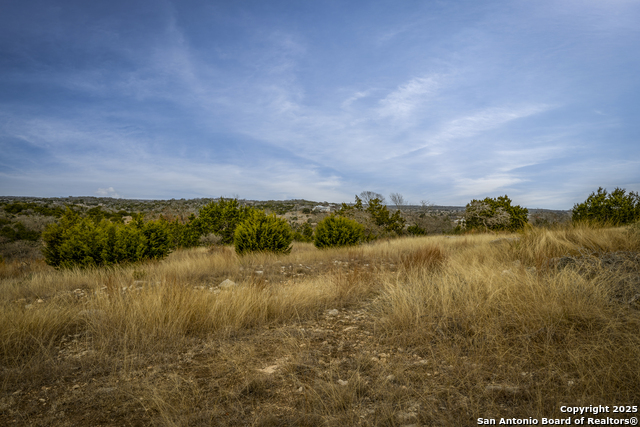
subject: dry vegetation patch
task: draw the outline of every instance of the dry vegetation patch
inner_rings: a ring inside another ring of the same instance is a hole
[[[56,271],[38,263],[0,265],[0,425],[147,425],[346,426],[472,425],[477,418],[567,418],[559,409],[561,404],[576,406],[637,404],[640,396],[640,314],[640,241],[624,229],[531,230],[521,235],[440,236],[391,240],[354,248],[319,251],[310,244],[295,243],[290,255],[255,254],[239,257],[229,248],[178,250],[164,261],[106,269]]]

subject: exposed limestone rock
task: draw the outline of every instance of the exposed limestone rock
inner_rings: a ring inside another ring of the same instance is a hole
[[[232,288],[237,286],[237,284],[229,279],[227,279],[220,283],[219,287],[223,289],[225,289]]]

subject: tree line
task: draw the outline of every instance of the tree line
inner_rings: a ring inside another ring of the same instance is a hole
[[[104,266],[150,259],[162,259],[173,250],[192,247],[213,240],[221,244],[233,244],[240,255],[255,251],[268,251],[278,253],[290,253],[292,240],[311,241],[319,248],[354,245],[384,237],[392,237],[404,235],[424,235],[427,231],[414,224],[408,225],[400,210],[390,211],[380,193],[364,192],[350,205],[343,203],[338,211],[319,222],[314,230],[308,223],[294,230],[286,220],[253,207],[243,206],[235,199],[221,198],[202,207],[197,217],[193,213],[185,220],[178,218],[170,221],[162,217],[146,222],[143,214],[132,214],[132,220],[126,224],[122,219],[125,211],[107,215],[94,208],[83,215],[68,206],[56,222],[48,225],[42,235],[44,245],[43,254],[47,263],[57,268]],[[478,231],[504,231],[513,232],[521,230],[528,224],[528,210],[518,205],[513,205],[511,199],[506,195],[496,198],[474,199],[466,205],[464,220],[455,228],[457,232]],[[640,198],[638,194],[617,188],[611,193],[600,188],[583,202],[574,206],[572,216],[574,222],[588,221],[611,225],[622,225],[640,220]],[[398,193],[392,193],[392,199],[398,208],[405,199]],[[19,211],[22,206],[10,206],[11,210]]]

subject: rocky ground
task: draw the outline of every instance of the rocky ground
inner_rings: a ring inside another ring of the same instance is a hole
[[[459,345],[450,331],[433,326],[433,334],[420,346],[403,345],[401,340],[385,330],[375,295],[355,304],[333,307],[286,322],[192,338],[187,342],[154,354],[121,354],[115,360],[92,348],[91,330],[79,328],[78,333],[64,336],[55,346],[46,375],[21,372],[22,381],[3,384],[4,393],[0,397],[0,425],[69,426],[93,425],[118,426],[166,425],[203,426],[323,426],[327,425],[400,426],[474,425],[477,416],[521,414],[545,401],[543,382],[563,389],[568,396],[576,392],[580,380],[560,371],[550,371],[544,366],[521,368],[494,364],[495,355],[465,355],[464,345],[452,352],[442,351],[443,345],[453,348]],[[597,271],[610,273],[612,286],[617,289],[613,303],[622,304],[633,310],[640,310],[640,253],[619,251],[602,254],[592,253],[551,259],[544,268],[555,270],[572,268],[587,276]],[[282,281],[318,275],[329,266],[278,263],[267,266],[256,265],[246,272],[258,283],[280,277]],[[330,268],[343,270],[347,275],[356,271],[373,273],[380,267],[393,274],[397,267],[390,263],[371,265],[365,259],[333,260]],[[224,292],[235,287],[236,277],[214,276],[209,280],[219,285],[194,285],[194,292]],[[66,297],[81,300],[90,298],[94,289],[73,290]],[[120,292],[132,293],[153,283],[139,280]],[[35,309],[46,300],[16,300],[27,309]],[[93,319],[104,314],[88,310],[81,315]],[[541,270],[530,267],[524,274],[540,274]],[[0,377],[15,378],[17,373],[5,371]],[[521,266],[515,265],[510,270],[517,275]],[[557,410],[556,401],[547,413]]]
[[[375,317],[369,300],[355,307],[327,310],[316,318],[267,328],[236,336],[194,340],[187,351],[154,355],[141,366],[134,361],[113,371],[100,372],[100,362],[88,345],[87,337],[79,334],[64,337],[58,345],[58,354],[54,363],[68,368],[62,376],[54,374],[36,386],[28,382],[0,399],[0,423],[4,425],[134,425],[165,424],[158,416],[170,408],[158,408],[159,400],[170,400],[164,405],[184,407],[185,402],[175,403],[173,399],[190,399],[195,406],[183,416],[183,425],[320,425],[326,416],[323,404],[351,407],[350,421],[365,425],[377,424],[381,416],[395,417],[398,425],[418,425],[420,402],[409,397],[416,392],[412,386],[412,376],[436,378],[454,367],[445,363],[438,365],[407,349],[382,344],[375,326]],[[399,408],[382,408],[378,399],[390,393],[397,397],[406,396]],[[163,397],[154,403],[152,396],[155,388],[158,394],[181,393],[185,396]],[[369,384],[382,384],[388,389],[371,394]],[[361,402],[353,407],[354,398]]]

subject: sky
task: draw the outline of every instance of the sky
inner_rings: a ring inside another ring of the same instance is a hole
[[[0,0],[0,195],[48,197],[97,196],[148,199],[231,197],[259,200],[301,199],[351,203],[359,192],[401,193],[409,203],[464,206],[471,200],[508,195],[514,203],[528,208],[570,209],[600,187],[640,190],[640,0],[424,0],[382,1],[336,0],[120,1]]]

